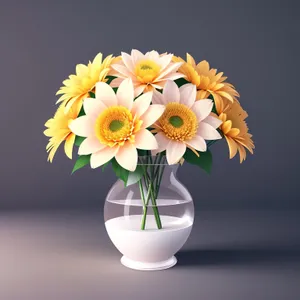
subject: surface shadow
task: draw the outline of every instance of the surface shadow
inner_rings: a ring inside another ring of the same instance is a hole
[[[300,263],[300,248],[298,247],[283,248],[269,247],[256,247],[252,248],[241,247],[237,248],[204,249],[189,249],[183,250],[176,254],[178,261],[178,266],[194,266],[198,265],[207,266],[212,265],[250,265],[257,264],[261,265],[268,264],[278,265],[285,264]]]

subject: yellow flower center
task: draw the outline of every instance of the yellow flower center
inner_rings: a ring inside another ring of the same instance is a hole
[[[143,83],[151,83],[157,77],[160,72],[160,67],[158,64],[151,60],[142,60],[136,65],[135,69],[135,73],[139,81]]]
[[[184,141],[192,139],[195,135],[197,131],[198,125],[197,117],[193,111],[185,105],[175,102],[171,102],[166,105],[165,111],[158,121],[158,123],[161,129],[169,139],[180,141]]]
[[[116,145],[124,145],[125,141],[129,141],[133,143],[135,140],[135,134],[141,127],[142,121],[138,119],[134,119],[130,111],[126,108],[122,106],[111,106],[103,111],[98,117],[95,124],[95,132],[96,136],[102,144],[112,147]]]

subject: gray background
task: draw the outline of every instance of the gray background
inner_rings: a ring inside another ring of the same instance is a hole
[[[0,0],[1,62],[1,93],[0,126],[1,130],[0,205],[0,298],[5,300],[116,299],[238,299],[299,299],[300,240],[299,219],[299,169],[300,165],[299,120],[299,45],[300,22],[298,1],[190,1],[99,1],[30,1]],[[55,94],[64,79],[73,72],[77,63],[86,63],[100,51],[106,54],[128,52],[134,47],[144,52],[154,49],[163,52],[167,51],[183,57],[188,50],[197,61],[205,59],[214,67],[225,73],[241,94],[241,103],[249,114],[248,122],[256,145],[255,154],[240,166],[238,158],[229,161],[227,144],[223,140],[213,146],[214,166],[210,176],[193,166],[185,165],[179,171],[179,177],[193,195],[197,211],[194,230],[185,248],[178,255],[180,263],[177,268],[161,273],[139,273],[122,268],[118,261],[120,256],[109,241],[104,231],[102,212],[105,196],[115,179],[111,168],[104,173],[86,168],[71,176],[73,162],[64,157],[63,148],[59,150],[52,165],[48,163],[45,148],[47,140],[43,133],[45,121],[55,113]]]
[[[102,207],[105,195],[115,179],[111,169],[104,174],[99,170],[84,169],[70,177],[70,173],[74,162],[65,158],[62,147],[58,152],[52,165],[48,164],[45,149],[47,139],[43,136],[44,122],[55,113],[56,92],[65,78],[74,71],[76,63],[86,63],[100,51],[106,55],[136,48],[145,51],[155,49],[161,52],[167,51],[183,56],[188,51],[198,60],[207,59],[212,66],[224,72],[241,93],[241,103],[249,114],[248,122],[257,148],[254,156],[248,155],[246,162],[240,165],[238,159],[229,160],[227,146],[224,140],[213,146],[214,164],[211,176],[192,166],[185,165],[178,173],[197,201],[198,209],[258,208],[299,208],[298,170],[300,166],[298,133],[299,103],[299,87],[298,80],[300,24],[297,1],[118,1],[1,1],[0,13],[1,46],[0,50],[1,64],[1,113],[0,124],[2,141],[0,150],[1,158],[1,196],[0,207],[13,209],[28,208],[85,208]]]

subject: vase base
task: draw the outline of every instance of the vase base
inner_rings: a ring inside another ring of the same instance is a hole
[[[147,271],[153,271],[164,270],[172,267],[177,263],[177,259],[173,255],[170,259],[160,262],[150,263],[146,263],[135,261],[132,260],[124,256],[121,259],[121,263],[125,266],[132,269],[136,270]]]

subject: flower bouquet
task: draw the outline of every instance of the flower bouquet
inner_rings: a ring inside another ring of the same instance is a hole
[[[187,54],[186,60],[168,53],[160,54],[154,50],[144,54],[137,50],[132,50],[131,54],[123,53],[117,57],[107,56],[104,60],[100,52],[88,65],[80,64],[76,66],[76,74],[63,81],[63,85],[57,93],[59,106],[53,118],[47,121],[44,134],[50,138],[46,148],[49,153],[48,159],[51,163],[58,148],[63,142],[66,155],[72,160],[74,144],[79,149],[73,172],[89,164],[93,169],[101,167],[103,171],[107,165],[111,165],[118,179],[107,196],[105,208],[105,224],[109,235],[115,245],[123,254],[122,263],[132,268],[152,270],[168,268],[176,263],[174,255],[182,246],[189,235],[193,222],[194,214],[192,198],[184,186],[176,178],[176,168],[185,163],[193,164],[209,172],[212,164],[212,155],[209,149],[218,140],[225,139],[228,145],[230,159],[239,153],[241,163],[246,159],[246,149],[253,154],[254,145],[245,120],[248,116],[238,101],[239,95],[233,85],[228,83],[222,72],[218,73],[216,69],[211,69],[207,61],[202,61],[197,64],[191,55]]]

